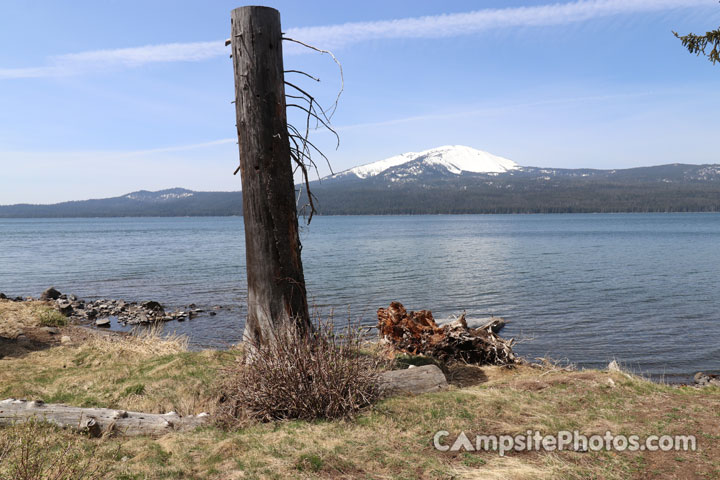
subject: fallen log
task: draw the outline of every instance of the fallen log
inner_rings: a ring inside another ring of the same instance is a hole
[[[406,393],[418,394],[422,393],[435,392],[446,388],[448,385],[446,378],[442,371],[435,365],[426,365],[419,367],[412,367],[407,369],[388,371],[380,375],[379,383],[382,394],[387,395]]]
[[[499,332],[506,326],[506,322],[503,318],[497,317],[491,317],[487,322],[483,324],[480,328],[484,330],[488,330],[495,334],[499,334]]]
[[[170,412],[166,414],[152,414],[103,408],[84,408],[55,404],[46,404],[40,401],[30,401],[11,399],[0,401],[0,426],[6,426],[27,421],[33,419],[42,420],[64,427],[87,433],[91,436],[98,437],[105,434],[127,436],[150,435],[157,436],[176,431],[187,431],[207,423],[209,418],[207,414],[181,417],[176,412]]]
[[[708,374],[701,372],[697,372],[694,376],[694,383],[699,386],[716,386],[720,387],[720,375],[712,374]]]
[[[501,319],[494,319],[479,328],[469,328],[465,319],[465,314],[456,320],[441,327],[436,324],[430,311],[426,310],[407,312],[400,302],[392,302],[388,309],[382,308],[378,309],[378,327],[381,337],[400,351],[415,355],[427,355],[443,361],[457,361],[481,365],[508,365],[518,363],[518,359],[512,350],[513,339],[506,340],[498,336],[497,332],[506,323]]]

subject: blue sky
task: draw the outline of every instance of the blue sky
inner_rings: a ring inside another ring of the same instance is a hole
[[[302,2],[286,0],[264,2],[280,10],[286,35],[332,50],[343,64],[345,88],[334,121],[342,140],[337,151],[329,134],[315,131],[315,141],[325,149],[336,172],[398,154],[449,144],[463,144],[509,158],[522,165],[574,168],[621,168],[668,163],[720,163],[717,142],[720,125],[720,66],[687,53],[670,31],[703,32],[720,26],[720,5],[714,0],[600,0],[554,3],[546,1],[426,1]],[[98,1],[4,0],[0,22],[0,54],[0,203],[42,203],[114,196],[140,189],[153,190],[178,186],[199,190],[240,190],[240,179],[231,175],[238,163],[234,123],[232,63],[222,42],[229,36],[229,11],[243,5],[235,1]],[[326,105],[331,104],[340,85],[337,68],[329,57],[286,45],[285,66],[314,73],[322,83],[305,82]],[[321,165],[320,175],[330,173]]]

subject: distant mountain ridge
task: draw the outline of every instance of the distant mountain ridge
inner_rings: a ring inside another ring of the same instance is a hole
[[[242,192],[196,192],[181,188],[174,188],[153,192],[143,190],[112,198],[64,202],[51,205],[40,205],[22,204],[6,206],[0,206],[0,218],[50,218],[73,217],[126,217],[177,216],[223,216],[242,215]]]
[[[415,153],[407,153],[347,170],[310,183],[320,215],[355,214],[428,214],[622,212],[720,212],[720,165],[675,164],[614,170],[545,168],[520,166],[511,160],[465,146],[446,146]],[[242,192],[197,192],[181,188],[174,188],[156,192],[140,191],[113,198],[57,203],[53,205],[21,205],[0,206],[0,218],[171,216],[221,216],[242,215]],[[308,203],[306,197],[301,196],[300,205]]]

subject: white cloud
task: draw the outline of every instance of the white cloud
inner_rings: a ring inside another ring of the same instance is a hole
[[[230,138],[222,139],[200,143],[157,148],[115,153],[119,156],[139,156],[151,154],[187,151],[227,144],[236,143],[238,139]]]
[[[106,64],[110,65],[139,66],[150,63],[185,61],[198,61],[219,56],[227,53],[223,41],[216,42],[175,43],[156,45],[150,45],[142,47],[92,51],[65,55],[54,57],[54,61],[59,65],[99,65]]]
[[[652,92],[646,91],[638,92],[583,96],[577,97],[564,97],[521,103],[502,104],[472,109],[462,109],[445,113],[433,113],[397,118],[375,122],[362,123],[347,125],[341,125],[332,127],[338,132],[344,132],[353,130],[391,126],[409,123],[456,119],[456,118],[482,116],[495,116],[499,114],[507,113],[512,110],[529,109],[539,107],[559,105],[586,104],[590,102],[602,102],[633,99],[638,98],[673,93],[670,90]],[[329,134],[328,130],[319,128],[318,133]]]
[[[117,49],[91,51],[55,56],[50,58],[50,65],[42,67],[7,69],[0,69],[0,79],[25,78],[33,78],[74,75],[90,72],[94,72],[121,67],[136,67],[152,63],[177,62],[184,61],[188,62],[204,60],[217,57],[227,53],[223,41],[215,42],[176,43]]]
[[[481,10],[471,12],[371,22],[351,23],[329,26],[298,28],[288,30],[287,36],[330,49],[335,49],[368,40],[412,38],[438,38],[472,34],[494,29],[561,25],[616,15],[657,11],[669,9],[699,6],[712,4],[712,0],[584,0],[570,3],[558,3],[539,6]]]
[[[427,38],[438,38],[473,34],[494,29],[561,25],[617,15],[658,11],[670,9],[712,5],[715,0],[582,0],[569,3],[557,3],[539,6],[487,9],[470,12],[369,22],[360,22],[326,26],[295,28],[287,29],[286,36],[328,49],[337,49],[369,40]],[[132,48],[90,51],[51,57],[48,66],[0,69],[0,79],[33,78],[72,75],[118,68],[136,67],[151,63],[200,61],[228,54],[222,40],[208,42],[176,43],[144,46]],[[298,54],[309,51],[296,44],[287,44],[284,52],[288,54]]]
[[[63,73],[56,67],[31,67],[27,68],[20,68],[0,69],[0,79],[11,79],[34,78],[51,77],[60,75]]]
[[[0,151],[0,159],[5,158],[12,158],[16,160],[23,160],[19,163],[28,162],[37,165],[47,166],[53,163],[65,161],[71,159],[86,159],[90,160],[100,158],[106,161],[128,158],[155,156],[159,154],[183,152],[210,148],[230,144],[235,144],[238,140],[234,138],[226,138],[199,143],[179,145],[139,150],[103,151],[77,151],[55,152],[31,151]],[[166,157],[160,156],[157,158],[165,158],[172,159],[178,157]]]

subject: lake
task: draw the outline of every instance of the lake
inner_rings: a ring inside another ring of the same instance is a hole
[[[517,352],[529,358],[545,356],[587,367],[603,367],[614,358],[633,371],[669,381],[684,381],[696,371],[716,371],[720,366],[720,214],[556,214],[550,215],[384,216],[314,217],[312,224],[301,229],[305,275],[311,303],[323,317],[333,311],[337,322],[352,319],[375,325],[375,311],[397,299],[409,309],[430,309],[437,319],[447,319],[466,310],[468,317],[503,316],[510,322],[501,335],[518,339]],[[166,329],[189,335],[194,347],[225,347],[242,339],[246,294],[243,221],[239,217],[186,218],[0,219],[0,291],[10,296],[37,296],[50,285],[85,299],[116,298],[130,301],[157,300],[170,309],[194,303],[203,308],[223,307],[215,317],[202,315],[190,321],[168,323]]]

